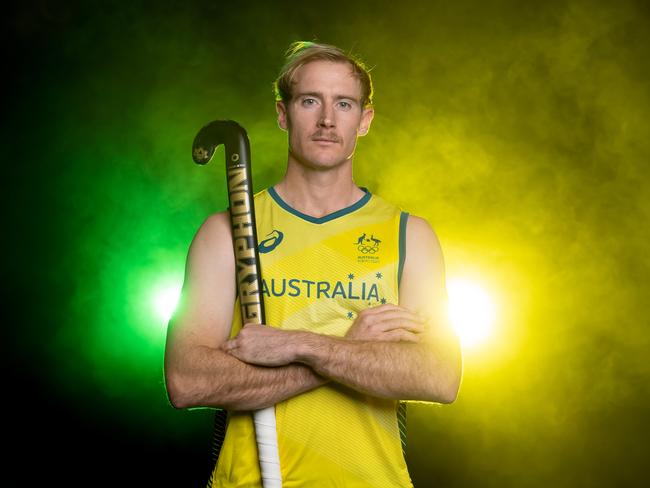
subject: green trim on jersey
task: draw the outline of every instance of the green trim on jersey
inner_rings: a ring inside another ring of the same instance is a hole
[[[346,215],[359,209],[365,205],[370,199],[372,195],[366,188],[362,187],[360,189],[364,191],[365,195],[352,205],[322,217],[318,218],[307,215],[293,208],[282,199],[273,186],[267,189],[268,193],[280,207],[298,217],[315,224],[322,224]]]
[[[400,215],[399,234],[399,255],[398,278],[398,286],[401,282],[401,279],[406,256],[406,229],[409,213],[402,211]]]

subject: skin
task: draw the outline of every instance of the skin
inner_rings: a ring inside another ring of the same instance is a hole
[[[370,308],[360,313],[345,337],[324,336],[307,331],[288,331],[265,326],[246,324],[235,338],[228,340],[236,292],[232,241],[228,213],[219,213],[208,218],[199,229],[190,247],[181,302],[169,325],[165,359],[166,384],[171,403],[178,408],[205,407],[223,407],[230,410],[251,410],[267,407],[331,381],[335,381],[361,392],[378,397],[448,403],[456,399],[461,377],[461,356],[458,341],[447,322],[443,259],[437,237],[426,221],[414,216],[409,217],[406,232],[406,257],[400,287],[400,303]],[[352,180],[352,160],[358,136],[367,134],[374,112],[361,106],[361,87],[348,64],[314,60],[300,68],[296,75],[291,101],[277,103],[278,125],[287,132],[289,149],[286,175],[275,188],[283,199],[298,211],[317,218],[326,215],[357,202],[364,194]]]
[[[288,133],[289,151],[285,178],[274,187],[283,199],[294,208],[308,215],[320,217],[351,205],[363,197],[364,193],[354,183],[352,175],[352,159],[358,137],[367,134],[374,115],[374,109],[361,107],[361,87],[359,81],[353,77],[351,67],[344,63],[316,61],[301,67],[297,73],[291,100],[287,103],[280,102],[276,104],[279,126]]]

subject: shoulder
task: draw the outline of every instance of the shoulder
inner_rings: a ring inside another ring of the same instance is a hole
[[[228,210],[209,215],[202,223],[198,229],[192,241],[190,248],[190,254],[202,256],[206,258],[209,256],[214,256],[216,252],[225,253],[232,252],[232,243],[230,219]]]
[[[407,239],[414,241],[418,241],[422,240],[439,245],[439,241],[435,231],[428,221],[424,218],[409,214],[407,218],[406,231],[407,229]]]
[[[221,239],[225,237],[229,237],[230,225],[230,217],[228,211],[221,211],[223,212],[213,213],[204,219],[197,232],[195,238],[209,240]]]
[[[422,269],[421,265],[425,263],[438,267],[442,267],[443,257],[440,242],[435,231],[429,222],[424,218],[413,215],[408,215],[406,226],[406,261],[405,265],[412,269],[417,268]]]
[[[410,215],[406,227],[406,248],[404,266],[400,286],[400,305],[410,309],[426,311],[426,316],[433,316],[432,310],[437,310],[437,305],[432,309],[432,305],[441,303],[445,296],[445,266],[440,243],[436,234],[429,222],[423,218]]]

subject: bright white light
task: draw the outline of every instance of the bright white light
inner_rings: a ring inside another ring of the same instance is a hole
[[[166,325],[170,319],[179,301],[182,284],[171,284],[159,288],[154,294],[153,299],[153,306],[156,314],[163,322]]]
[[[463,346],[470,347],[477,345],[487,339],[491,333],[496,314],[494,304],[489,294],[476,282],[464,279],[449,279],[447,285],[449,300],[449,317],[452,325],[458,335]]]

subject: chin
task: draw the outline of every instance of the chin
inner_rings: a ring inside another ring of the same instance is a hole
[[[340,167],[350,162],[350,158],[346,159],[326,160],[312,160],[308,162],[308,166],[313,169],[320,170],[328,170]]]
[[[306,154],[300,155],[292,152],[293,159],[302,166],[314,170],[319,170],[323,171],[333,169],[344,165],[350,163],[352,159],[352,155],[346,157],[339,154],[337,155],[331,154]]]

